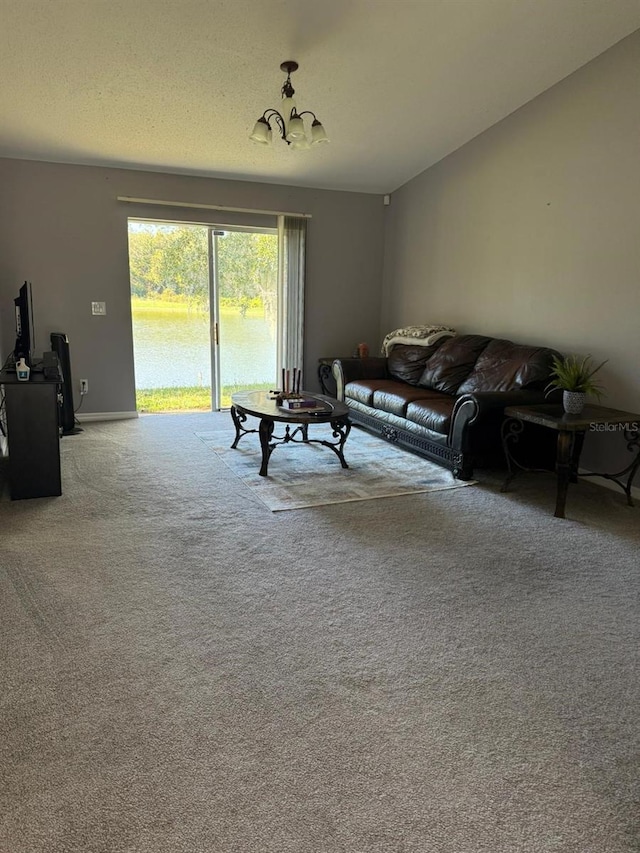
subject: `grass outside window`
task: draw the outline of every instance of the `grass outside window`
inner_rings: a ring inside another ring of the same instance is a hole
[[[161,413],[181,411],[207,411],[211,409],[211,388],[206,386],[189,386],[185,387],[174,387],[147,389],[136,389],[136,408],[141,413]],[[232,394],[242,390],[269,390],[270,386],[267,382],[248,385],[236,385],[224,386],[221,390],[221,408],[230,408]]]

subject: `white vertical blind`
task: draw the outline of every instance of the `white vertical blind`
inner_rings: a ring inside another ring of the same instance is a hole
[[[295,367],[303,370],[305,268],[306,252],[306,237],[307,223],[305,218],[285,215],[278,217],[279,249],[279,308],[278,361],[278,377],[283,367],[291,370]]]

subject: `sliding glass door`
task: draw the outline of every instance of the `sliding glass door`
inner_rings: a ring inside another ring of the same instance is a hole
[[[275,387],[278,315],[277,277],[278,265],[278,237],[275,229],[222,228],[176,223],[129,220],[129,251],[137,407],[142,412],[186,411],[227,408],[231,403],[231,394],[238,389]]]
[[[212,337],[212,361],[214,368],[215,408],[226,408],[230,406],[232,392],[242,389],[256,389],[267,390],[274,387],[276,376],[276,364],[278,313],[277,275],[278,271],[278,238],[275,229],[226,229],[210,229],[210,249],[213,316]]]

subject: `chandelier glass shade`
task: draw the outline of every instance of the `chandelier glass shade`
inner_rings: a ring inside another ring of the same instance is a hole
[[[281,64],[280,69],[288,74],[282,89],[282,99],[279,110],[272,108],[267,109],[257,121],[249,138],[258,144],[269,145],[272,141],[274,128],[284,141],[293,148],[300,150],[307,149],[316,144],[329,142],[328,137],[321,123],[313,112],[306,110],[298,112],[294,97],[295,93],[291,83],[290,76],[299,66],[295,61],[286,61]],[[309,134],[305,127],[304,116],[312,116],[312,121]]]

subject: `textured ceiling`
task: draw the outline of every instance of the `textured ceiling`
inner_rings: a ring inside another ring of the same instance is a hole
[[[640,0],[287,0],[0,0],[0,156],[141,168],[316,187],[385,193],[393,190],[640,27]],[[257,117],[268,107],[277,106],[284,77],[278,66],[285,59],[296,59],[301,67],[292,77],[299,108],[316,111],[326,128],[332,143],[297,152],[278,140],[268,149],[247,139]]]

